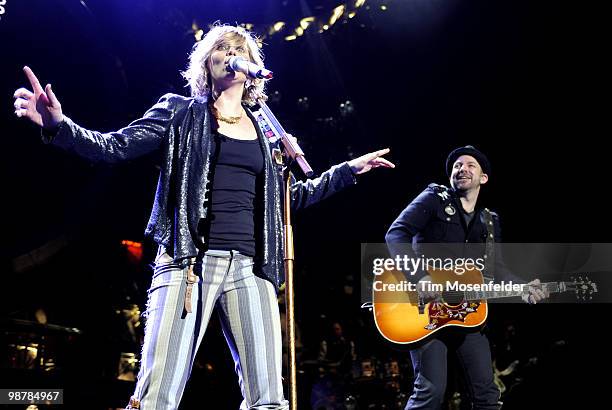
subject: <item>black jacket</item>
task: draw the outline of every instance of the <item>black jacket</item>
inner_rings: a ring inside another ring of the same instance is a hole
[[[95,161],[114,162],[130,159],[156,151],[161,150],[161,170],[152,211],[145,235],[172,252],[175,262],[184,265],[204,248],[206,239],[199,234],[198,227],[208,217],[210,204],[206,194],[212,153],[210,112],[205,98],[189,98],[167,93],[139,119],[116,132],[102,133],[82,128],[66,117],[56,133],[47,141]],[[255,273],[273,283],[277,289],[284,282],[282,201],[284,189],[282,181],[282,166],[273,161],[271,151],[278,143],[271,144],[256,125],[265,160],[263,191],[261,254],[256,257]],[[347,162],[333,167],[314,180],[293,182],[291,186],[291,203],[293,209],[303,208],[326,198],[345,187],[357,182]],[[252,115],[247,108],[247,112],[253,121]]]
[[[434,250],[441,253],[437,255],[426,254],[426,256],[473,258],[483,258],[485,254],[485,244],[488,234],[484,208],[477,208],[469,227],[466,223],[463,215],[461,202],[453,190],[442,185],[431,184],[407,206],[390,226],[385,238],[388,248],[393,255],[406,255],[414,256]],[[485,261],[485,276],[491,276],[497,281],[505,280],[520,283],[525,282],[510,272],[504,263],[500,245],[496,246],[494,268]],[[491,214],[494,229],[494,242],[501,243],[501,232],[499,218],[495,212],[485,210]],[[419,272],[410,279],[416,282],[427,273]],[[428,246],[424,244],[439,244],[439,246]]]

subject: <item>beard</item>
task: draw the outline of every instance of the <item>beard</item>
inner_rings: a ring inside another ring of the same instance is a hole
[[[467,193],[470,189],[475,188],[473,181],[474,181],[473,177],[470,177],[470,179],[466,180],[463,179],[453,178],[451,184],[453,188],[457,193],[460,196]]]

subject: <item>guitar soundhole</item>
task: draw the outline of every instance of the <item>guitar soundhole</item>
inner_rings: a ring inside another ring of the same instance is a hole
[[[462,292],[456,292],[451,291],[447,292],[442,292],[442,296],[443,302],[449,305],[453,306],[461,304],[464,301],[463,296],[464,296]]]

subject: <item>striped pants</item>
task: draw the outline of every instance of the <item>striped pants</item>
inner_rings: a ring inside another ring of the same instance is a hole
[[[157,256],[147,305],[145,335],[142,351],[141,366],[135,391],[127,408],[139,408],[143,410],[177,409],[186,384],[198,349],[210,318],[213,308],[217,305],[223,332],[232,354],[243,398],[240,409],[289,409],[288,402],[283,398],[282,379],[282,348],[279,309],[273,285],[268,281],[255,276],[253,272],[253,259],[234,251],[209,251],[197,258],[193,266],[182,269],[161,248]]]

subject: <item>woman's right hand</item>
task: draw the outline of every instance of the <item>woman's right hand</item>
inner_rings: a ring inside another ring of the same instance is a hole
[[[40,83],[35,75],[29,67],[25,66],[24,71],[32,87],[32,91],[25,88],[18,89],[14,94],[15,101],[14,104],[16,117],[24,117],[49,131],[55,131],[64,118],[61,107],[61,105],[53,92],[50,84],[46,85],[45,90],[41,87]]]

